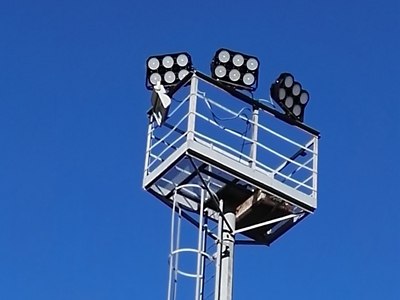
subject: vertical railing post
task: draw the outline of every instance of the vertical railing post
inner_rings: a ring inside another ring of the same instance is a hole
[[[249,155],[251,159],[250,164],[251,168],[255,169],[256,165],[257,151],[258,130],[258,129],[259,109],[255,107],[253,107],[252,122],[252,129],[251,138],[252,142],[250,151],[250,155]]]
[[[318,166],[318,143],[319,139],[316,135],[314,138],[313,149],[313,196],[317,201],[317,188]]]
[[[195,123],[195,119],[196,115],[195,116],[196,108],[197,97],[198,87],[198,78],[194,75],[191,80],[190,91],[189,103],[188,122],[187,132],[188,132],[187,136],[187,140],[194,140]]]
[[[148,167],[149,169],[150,155],[150,150],[152,143],[153,127],[154,129],[153,122],[153,115],[150,115],[148,119],[149,119],[148,130],[146,144],[146,151],[144,167],[143,181],[143,185],[145,180],[145,179],[149,172]]]

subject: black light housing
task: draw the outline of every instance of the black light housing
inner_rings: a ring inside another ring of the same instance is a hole
[[[258,85],[259,66],[260,64],[258,58],[223,48],[217,50],[213,58],[210,66],[211,70],[212,78],[216,79],[237,89],[252,91],[255,91]]]
[[[304,120],[304,114],[305,108],[309,100],[309,93],[303,89],[300,83],[295,81],[293,75],[289,73],[282,73],[277,79],[271,86],[270,91],[271,97],[285,112],[289,116],[298,121],[303,122]]]
[[[178,52],[180,53],[169,54],[154,56],[149,57],[146,62],[146,66],[147,70],[146,75],[146,88],[149,90],[153,90],[154,86],[159,82],[167,89],[173,87],[189,73],[193,68],[191,56],[185,52]]]

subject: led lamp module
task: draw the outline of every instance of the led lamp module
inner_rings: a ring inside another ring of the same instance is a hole
[[[166,90],[176,85],[190,72],[194,70],[191,57],[188,53],[184,52],[179,53],[152,56],[147,59],[146,68],[147,66],[146,79],[146,88],[151,91],[157,83],[158,81]]]
[[[309,93],[302,88],[301,84],[295,81],[293,75],[289,73],[282,73],[271,86],[270,91],[272,99],[277,102],[279,106],[283,109],[288,116],[298,121],[303,122],[304,120],[304,114],[305,108],[309,100]]]
[[[226,49],[219,49],[215,54],[211,64],[211,73],[213,78],[218,80],[223,83],[231,86],[237,89],[242,90],[255,91],[258,85],[259,63],[258,59],[256,57]]]

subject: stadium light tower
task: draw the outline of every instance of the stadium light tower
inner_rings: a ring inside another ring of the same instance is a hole
[[[295,82],[292,75],[282,74],[271,89],[271,96],[284,107],[285,115],[244,94],[240,90],[253,91],[257,85],[259,60],[254,57],[220,48],[213,59],[210,77],[192,68],[189,54],[184,54],[187,59],[182,58],[182,53],[153,57],[147,59],[146,87],[152,91],[151,101],[152,107],[148,114],[148,126],[143,179],[143,188],[171,208],[171,237],[170,242],[168,300],[207,300],[231,300],[233,292],[233,272],[234,250],[237,245],[270,245],[317,208],[318,148],[319,132],[303,123],[304,107],[306,103],[301,86]],[[245,124],[251,126],[250,132],[241,133],[233,128]],[[225,114],[225,122],[222,127],[216,114]],[[295,107],[299,104],[303,106],[299,114]],[[249,150],[242,147],[243,143],[250,144]],[[220,97],[210,97],[223,90]],[[244,114],[245,109],[253,113],[248,116]],[[292,97],[293,104],[289,103],[288,97]]]

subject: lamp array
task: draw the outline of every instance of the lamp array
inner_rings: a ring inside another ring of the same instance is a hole
[[[259,65],[259,61],[256,57],[233,51],[226,49],[219,49],[215,54],[210,66],[211,70],[212,78],[216,79],[234,87],[240,89],[252,91],[256,90],[258,83]]]
[[[301,122],[305,121],[304,120],[304,111],[307,104],[309,100],[309,93],[303,89],[300,83],[295,81],[293,75],[289,73],[282,73],[277,79],[270,87],[271,98],[278,103],[279,106],[284,110],[286,114],[295,119]]]
[[[255,91],[258,85],[259,69],[260,64],[258,58],[231,50],[223,48],[217,50],[211,62],[211,77],[216,80],[234,88],[240,90]],[[187,52],[181,52],[180,53],[152,56],[147,59],[146,86],[148,90],[154,90],[155,86],[161,85],[167,89],[177,85],[190,72],[194,70],[191,57]],[[304,114],[305,108],[309,100],[309,93],[303,89],[300,83],[294,80],[293,74],[288,73],[282,73],[270,87],[270,93],[271,97],[284,111],[288,116],[300,122],[304,122]]]
[[[147,68],[146,79],[146,85],[147,89],[152,90],[155,85],[159,82],[161,84],[166,88],[168,88],[175,85],[187,75],[193,68],[191,57],[188,53],[183,52],[179,53],[165,55],[153,56],[148,58],[146,64]]]

